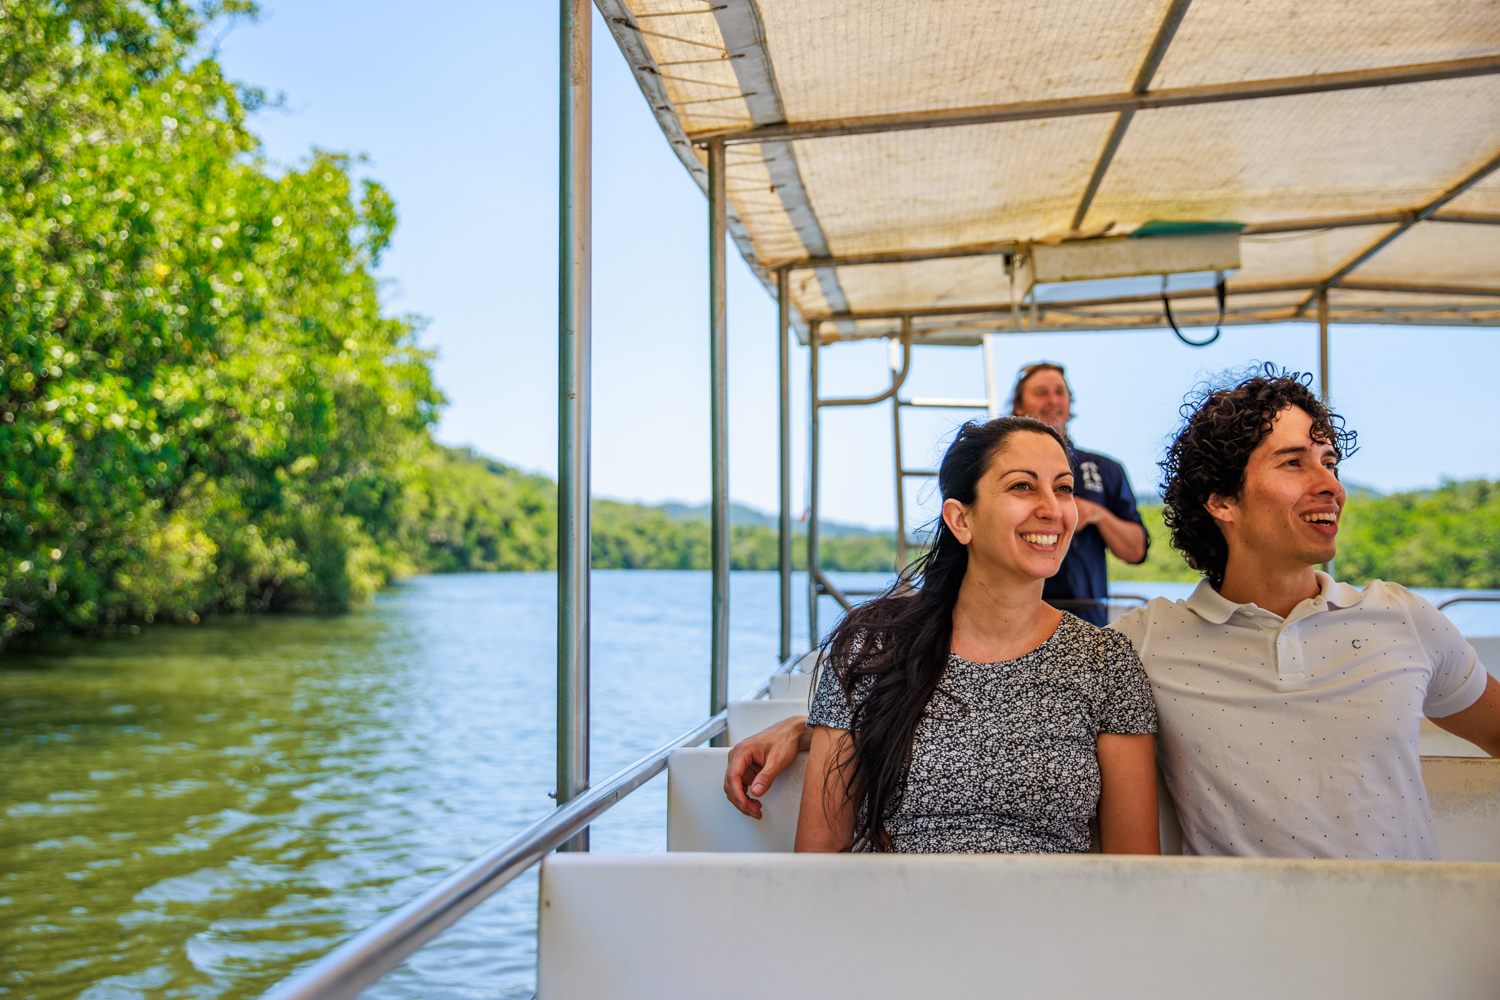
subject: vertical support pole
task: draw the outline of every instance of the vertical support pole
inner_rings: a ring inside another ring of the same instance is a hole
[[[904,488],[904,463],[902,451],[901,410],[903,404],[898,391],[892,394],[893,447],[895,496],[895,523],[896,561],[895,570],[898,575],[905,571],[908,561],[908,543],[907,539]],[[911,332],[911,318],[909,314],[902,318],[903,345],[910,342]],[[893,357],[892,366],[894,375],[896,362]]]
[[[984,333],[982,337],[982,347],[988,419],[993,420],[1000,416],[999,390],[995,375],[994,362],[994,347],[993,343],[995,335],[991,333]]]
[[[716,714],[728,708],[730,550],[727,385],[726,242],[727,213],[726,196],[725,144],[721,140],[710,143],[708,151],[710,322],[710,382],[712,633],[710,692],[710,714]],[[714,745],[726,745],[723,735],[714,739]]]
[[[779,437],[779,499],[778,554],[780,624],[780,661],[784,662],[792,656],[792,557],[790,363],[790,271],[784,267],[778,271],[778,325],[779,389],[778,403]]]
[[[893,452],[895,471],[895,522],[896,562],[895,569],[898,574],[905,570],[908,560],[908,545],[904,496],[904,483],[901,432],[901,401],[897,398],[892,398],[893,434]]]
[[[816,647],[820,639],[818,616],[819,575],[818,536],[820,471],[820,414],[819,363],[821,326],[815,322],[809,324],[809,368],[810,388],[809,411],[809,504],[807,534],[807,560],[809,611],[809,635],[810,647]]]
[[[1326,286],[1317,289],[1317,314],[1319,333],[1319,382],[1320,398],[1325,407],[1331,407],[1328,295],[1328,290]],[[1335,573],[1334,560],[1329,560],[1322,568],[1332,577]]]
[[[1328,303],[1328,290],[1325,286],[1317,291],[1317,312],[1319,332],[1319,375],[1320,397],[1325,407],[1331,405],[1329,338]]]
[[[557,801],[559,806],[586,791],[589,782],[590,520],[591,255],[591,3],[587,0],[561,0],[561,54],[559,239],[558,605],[557,752]],[[588,851],[587,828],[570,839],[561,850]]]

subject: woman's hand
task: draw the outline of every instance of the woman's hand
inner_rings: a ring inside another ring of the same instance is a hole
[[[1126,735],[1104,733],[1097,738],[1097,753],[1102,779],[1102,789],[1098,809],[1102,853],[1137,854],[1160,854],[1159,823],[1154,737],[1150,735]]]
[[[811,735],[804,716],[797,715],[735,744],[729,756],[724,785],[725,795],[739,811],[758,820],[762,818],[762,808],[758,798],[768,791],[775,777],[794,763],[799,752],[809,748]]]
[[[812,738],[798,821],[794,851],[799,852],[838,852],[848,849],[853,835],[855,810],[847,798],[844,783],[836,770],[841,754],[847,751],[849,744],[849,732],[817,725],[812,730]]]

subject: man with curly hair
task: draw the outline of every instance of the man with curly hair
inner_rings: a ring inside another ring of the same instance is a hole
[[[1317,568],[1333,559],[1346,493],[1338,478],[1338,462],[1355,449],[1355,435],[1308,390],[1306,377],[1268,368],[1263,373],[1184,405],[1185,422],[1164,460],[1166,517],[1173,544],[1205,578],[1187,600],[1157,599],[1115,623],[1135,644],[1151,680],[1160,715],[1158,762],[1177,806],[1187,854],[1432,860],[1438,856],[1422,779],[1418,735],[1422,717],[1500,757],[1500,689],[1459,631],[1430,603],[1399,585],[1374,580],[1362,590],[1337,582]]]

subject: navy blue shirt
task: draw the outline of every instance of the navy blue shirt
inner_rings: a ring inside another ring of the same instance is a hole
[[[1102,600],[1107,596],[1106,544],[1097,527],[1090,525],[1076,532],[1057,574],[1044,582],[1043,599],[1073,600],[1088,599]],[[1120,518],[1139,524],[1143,523],[1124,467],[1111,458],[1073,447],[1070,456],[1074,477],[1074,495],[1101,505]],[[1065,609],[1094,624],[1104,626],[1108,624],[1107,608],[1101,606],[1075,607],[1064,605]],[[1146,539],[1149,548],[1149,532]]]

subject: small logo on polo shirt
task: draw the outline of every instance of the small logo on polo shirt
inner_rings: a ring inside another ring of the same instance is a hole
[[[1083,481],[1083,488],[1090,492],[1104,492],[1104,487],[1097,463],[1090,461],[1080,462],[1079,471]]]

